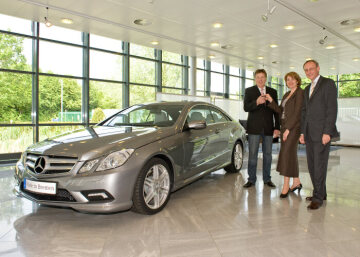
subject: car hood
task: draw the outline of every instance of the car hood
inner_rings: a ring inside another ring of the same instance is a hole
[[[87,160],[99,157],[125,148],[130,149],[135,149],[150,143],[171,135],[175,133],[175,128],[141,127],[130,126],[118,127],[96,126],[78,130],[50,138],[30,146],[26,151],[29,152],[46,155],[77,157],[80,160]]]

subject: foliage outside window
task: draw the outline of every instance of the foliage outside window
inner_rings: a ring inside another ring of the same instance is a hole
[[[130,85],[130,105],[155,102],[156,100],[156,89],[155,87],[145,86]]]
[[[149,61],[136,58],[132,57],[130,57],[130,82],[135,83],[147,84],[151,85],[155,85],[155,62],[153,61]]]

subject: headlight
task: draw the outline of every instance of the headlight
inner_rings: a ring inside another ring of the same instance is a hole
[[[115,168],[120,166],[124,164],[134,151],[134,149],[123,149],[123,150],[111,153],[106,157],[104,158],[96,170],[97,171],[101,171]]]
[[[96,163],[97,164],[99,161],[99,159],[93,159],[95,160],[86,161],[82,167],[79,171],[78,173],[80,174],[83,173],[87,172],[92,170]]]

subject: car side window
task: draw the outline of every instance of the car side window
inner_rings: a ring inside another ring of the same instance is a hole
[[[211,114],[207,106],[194,106],[189,112],[187,116],[187,122],[198,121],[206,121],[206,117]]]
[[[214,123],[216,123],[225,122],[230,120],[227,116],[220,111],[212,107],[210,107],[211,113],[212,118],[213,116]]]

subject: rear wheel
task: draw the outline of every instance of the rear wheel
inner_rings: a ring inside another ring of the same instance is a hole
[[[164,208],[168,201],[170,196],[171,182],[170,173],[170,169],[166,162],[159,158],[153,158],[143,167],[137,179],[133,195],[133,203],[132,210],[139,213],[146,214],[154,214],[160,211]]]
[[[238,141],[237,141],[234,146],[232,154],[231,162],[232,163],[224,168],[228,173],[235,173],[239,172],[243,164],[243,149],[242,144]]]

